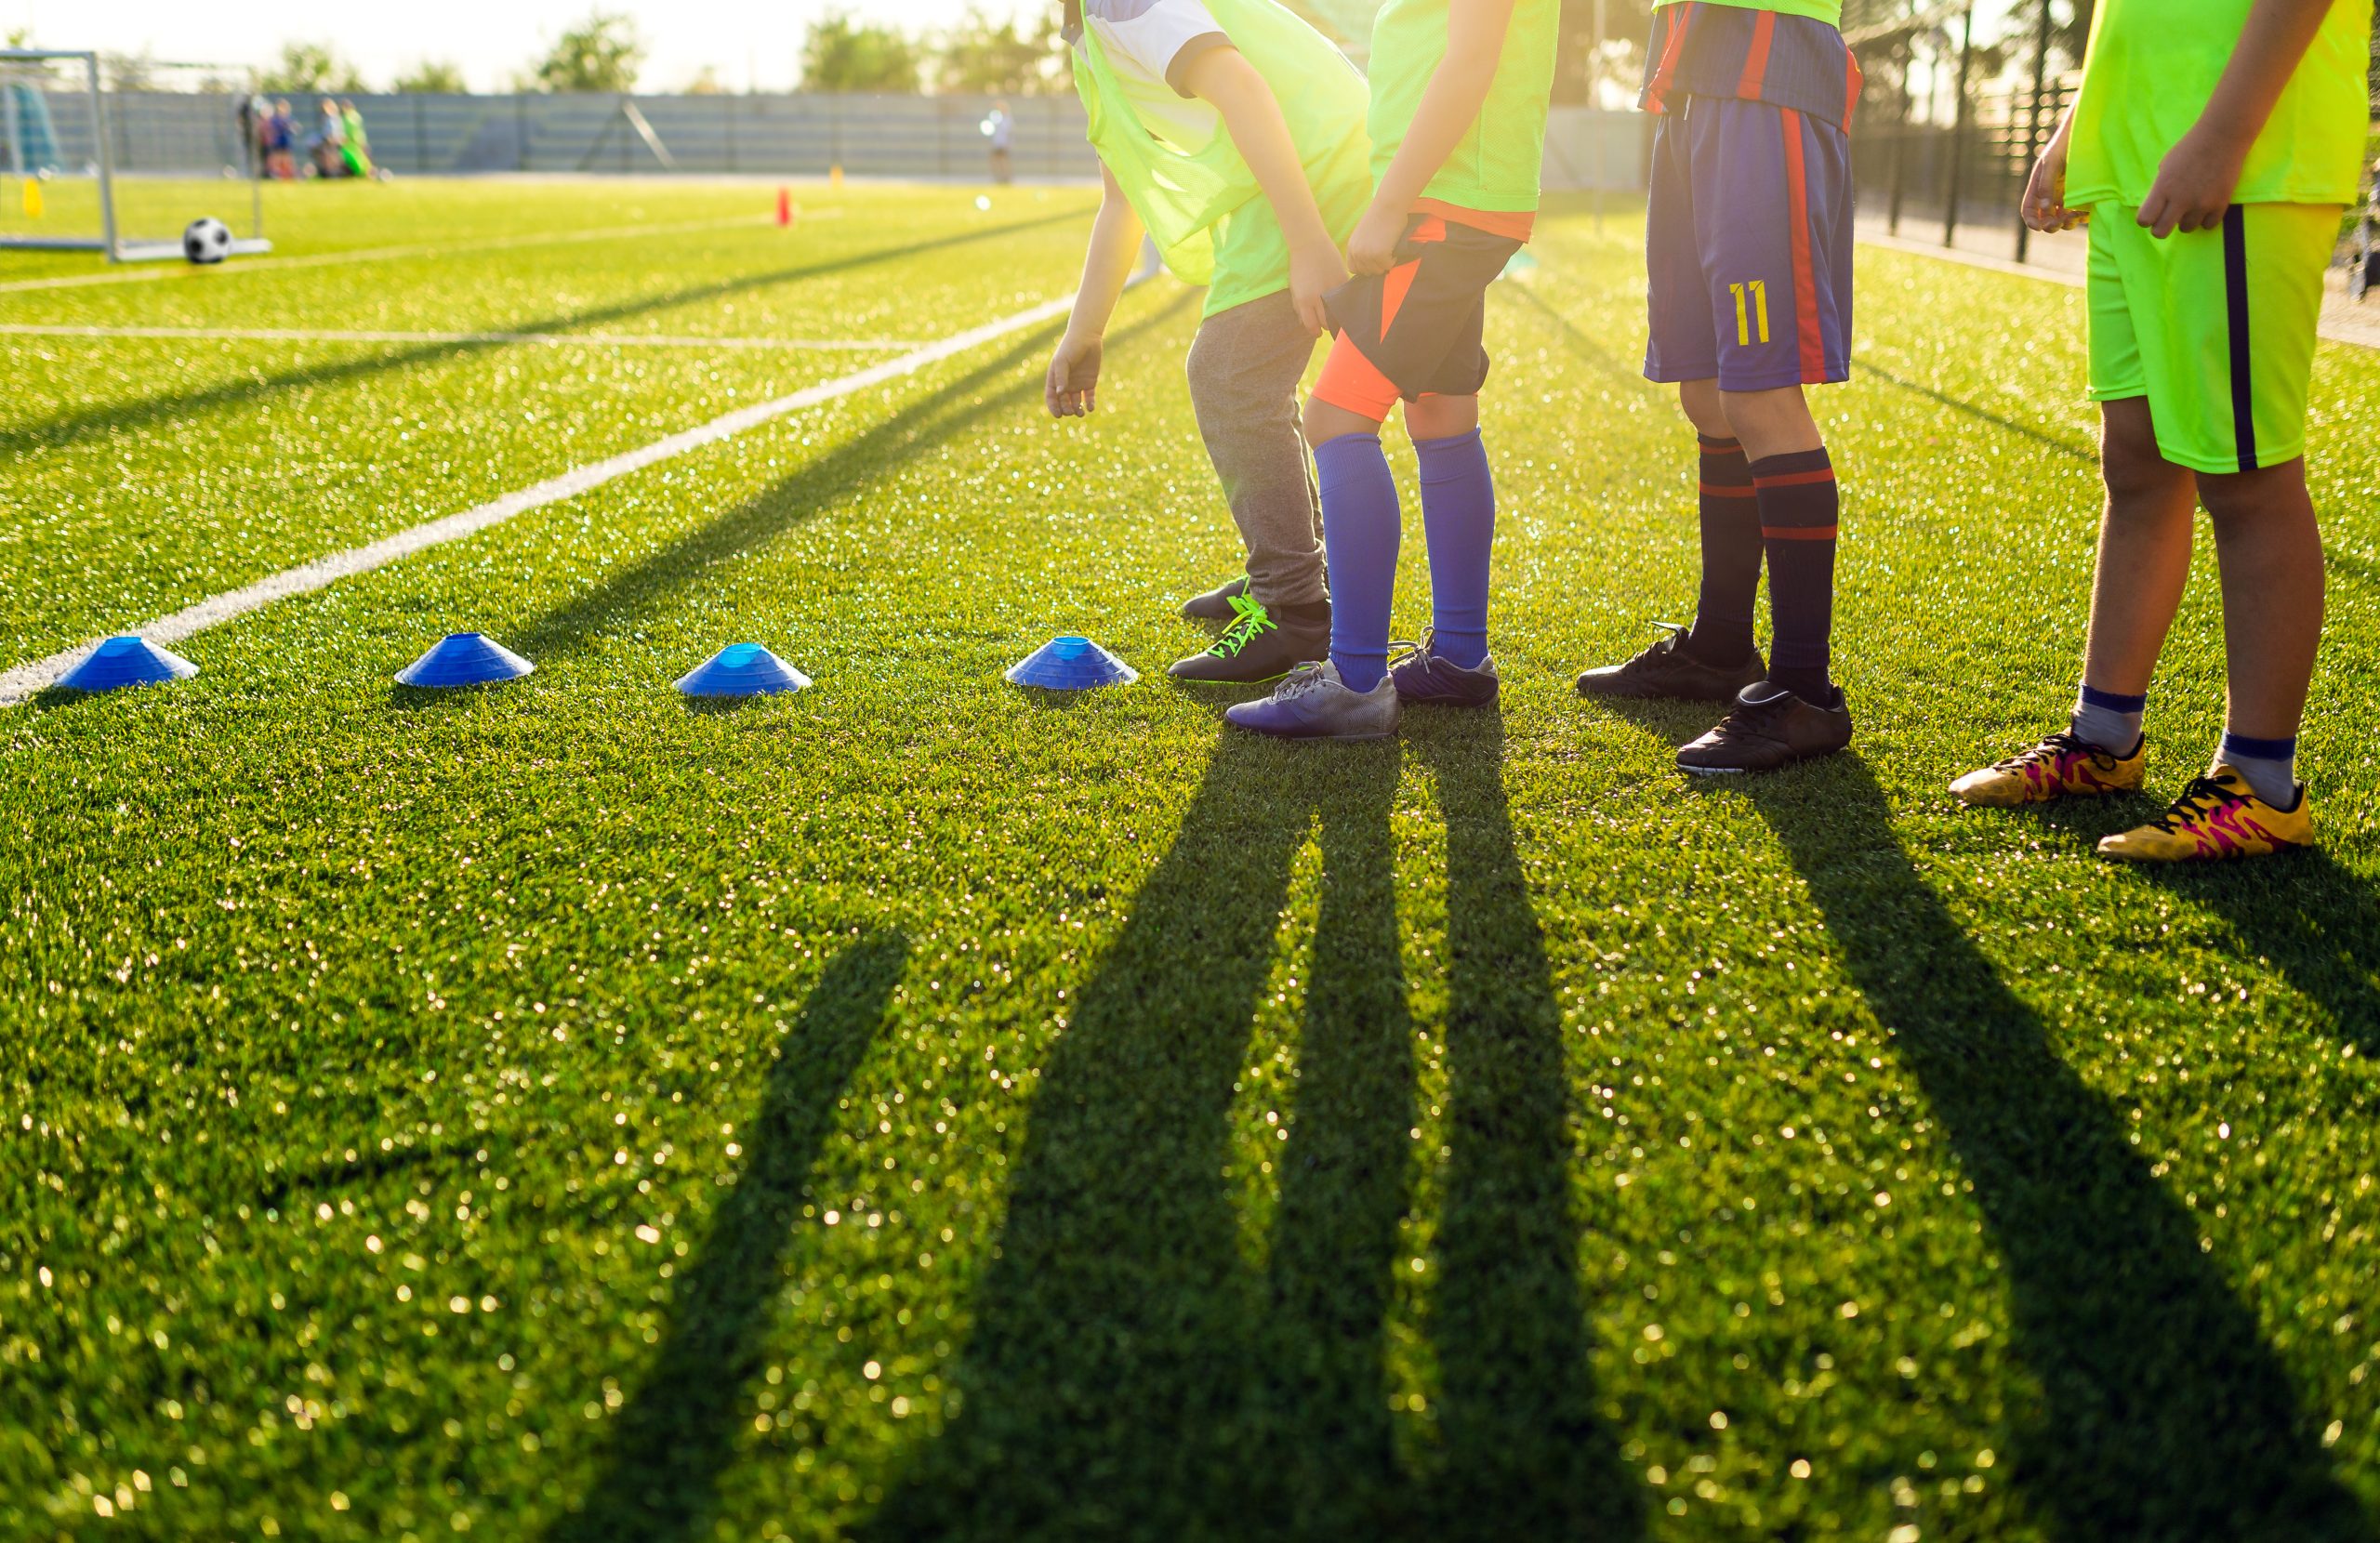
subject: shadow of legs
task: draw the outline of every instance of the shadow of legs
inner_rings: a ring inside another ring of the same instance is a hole
[[[800,1019],[785,1035],[760,1109],[744,1140],[749,1154],[743,1175],[718,1205],[707,1237],[677,1289],[669,1330],[650,1374],[618,1419],[606,1468],[581,1512],[556,1530],[571,1540],[668,1540],[707,1536],[719,1477],[730,1461],[748,1385],[759,1371],[788,1237],[800,1223],[802,1185],[830,1128],[836,1105],[875,1035],[908,957],[905,941],[890,935],[862,939],[837,956],[807,999]]]
[[[1229,1108],[1269,968],[1290,864],[1309,827],[1309,809],[1282,796],[1283,749],[1226,730],[1171,849],[1137,895],[1131,914],[1050,1053],[1012,1182],[1000,1250],[976,1291],[976,1319],[957,1377],[965,1408],[917,1463],[864,1533],[880,1538],[1076,1536],[1166,1538],[1240,1531],[1250,1518],[1244,1484],[1274,1459],[1249,1438],[1246,1391],[1257,1378],[1250,1336],[1264,1305],[1242,1261],[1227,1179]]]
[[[1319,915],[1306,985],[1296,1087],[1276,1163],[1279,1199],[1271,1231],[1265,1371],[1280,1431],[1262,1460],[1274,1470],[1264,1484],[1281,1485],[1276,1522],[1292,1536],[1382,1536],[1417,1531],[1408,1486],[1395,1460],[1384,1371],[1385,1332],[1398,1258],[1397,1233],[1409,1203],[1413,1177],[1414,1050],[1399,941],[1389,817],[1400,772],[1400,748],[1391,744],[1314,747],[1293,754],[1282,792],[1297,809],[1316,811],[1323,866]]]
[[[2166,865],[2140,870],[2143,879],[2224,917],[2244,953],[2269,960],[2297,991],[2322,1007],[2336,1030],[2366,1056],[2380,1055],[2380,893],[2373,883],[2318,850],[2266,861],[2201,865]]]
[[[1645,1536],[1641,1480],[1620,1463],[1617,1441],[1594,1410],[1586,1312],[1578,1286],[1580,1226],[1572,1201],[1568,1079],[1552,973],[1515,849],[1502,777],[1503,729],[1496,714],[1444,715],[1413,724],[1408,739],[1435,773],[1448,840],[1449,1163],[1436,1246],[1438,1273],[1430,1326],[1444,1373],[1439,1420],[1445,1449],[1434,1510],[1436,1536],[1627,1539]]]
[[[2065,1537],[2095,1540],[2345,1539],[2373,1536],[2368,1522],[2329,1471],[2308,1417],[2252,1314],[2202,1248],[2191,1219],[2131,1146],[2117,1113],[2055,1054],[2041,1019],[2015,996],[1914,866],[1892,832],[1890,807],[1865,767],[1848,756],[1805,772],[1742,784],[1807,887],[1838,957],[1917,1080],[1972,1181],[2009,1277],[2018,1355],[2041,1385],[2040,1406],[2018,1435],[2012,1474]]]

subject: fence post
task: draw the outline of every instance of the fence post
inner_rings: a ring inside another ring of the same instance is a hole
[[[1903,41],[1899,51],[1902,88],[1892,148],[1887,226],[1888,233],[1897,236],[1905,198],[1908,144],[1912,129],[1914,96],[1913,74],[1915,59],[1912,34]]]
[[[1972,65],[1974,7],[1970,3],[1964,14],[1953,125],[1949,150],[1950,159],[1946,192],[1944,247],[1953,247],[1960,207],[1966,134],[1970,120],[1970,73]]]
[[[529,168],[529,132],[525,95],[516,93],[514,97],[516,129],[516,171],[526,172]]]
[[[736,140],[736,112],[738,98],[731,92],[722,92],[721,99],[724,116],[726,163],[728,173],[734,174],[738,169]]]
[[[2022,176],[2029,184],[2033,164],[2040,152],[2042,144],[2041,125],[2047,84],[2047,65],[2053,29],[2050,0],[2038,0],[2040,10],[2031,96],[2027,124],[2027,151]],[[2016,261],[2027,261],[2030,231],[2024,218],[2023,192],[2020,186],[2015,248]]]

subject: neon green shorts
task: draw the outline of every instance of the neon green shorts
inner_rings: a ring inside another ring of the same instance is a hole
[[[2221,228],[2158,238],[2137,225],[2135,207],[2104,204],[2092,210],[2087,291],[2090,323],[2089,395],[2094,402],[2147,397],[2160,450],[2167,460],[2204,473],[2231,473],[2281,465],[2304,455],[2307,409],[2325,270],[2335,244],[2340,210],[2336,205],[2256,204],[2232,206]]]

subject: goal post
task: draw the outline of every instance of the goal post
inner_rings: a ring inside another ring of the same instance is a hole
[[[266,253],[258,120],[265,105],[244,67],[134,61],[115,66],[93,51],[0,49],[0,249],[99,252],[113,263],[181,257],[183,228],[199,218],[217,218],[235,230],[234,254]]]

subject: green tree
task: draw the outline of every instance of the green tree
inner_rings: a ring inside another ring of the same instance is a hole
[[[920,39],[890,26],[857,23],[847,12],[830,12],[811,27],[802,52],[802,84],[808,89],[817,91],[912,92],[918,89],[927,52]]]
[[[406,94],[466,94],[469,88],[459,66],[451,61],[423,60],[393,81],[392,90]]]
[[[7,32],[6,35],[5,46],[11,49],[27,49],[33,46],[33,34],[31,28],[16,28]]]
[[[1043,94],[1070,88],[1070,76],[1065,68],[1064,46],[1055,10],[1046,10],[1038,22],[1024,22],[1015,18],[995,23],[980,7],[971,6],[963,19],[943,40],[936,63],[936,83],[945,91],[994,96],[1019,96]]]
[[[354,65],[337,56],[329,45],[291,42],[284,44],[277,62],[265,73],[259,84],[262,90],[278,94],[352,94],[368,89]]]
[[[625,93],[632,90],[648,49],[628,16],[597,10],[577,25],[564,31],[543,59],[534,65],[529,81],[535,88],[557,93],[580,92]]]

